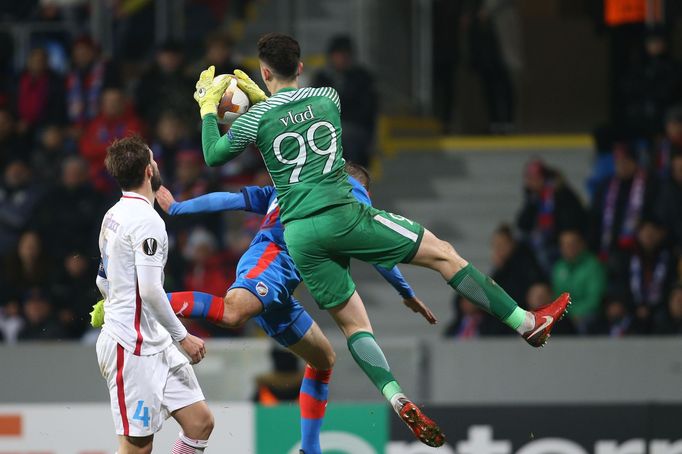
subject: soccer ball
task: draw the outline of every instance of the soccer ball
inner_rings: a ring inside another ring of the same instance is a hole
[[[250,103],[247,96],[237,85],[237,80],[235,76],[230,74],[231,75],[220,75],[216,77],[216,80],[220,80],[220,78],[230,78],[230,81],[225,91],[218,104],[217,117],[220,124],[230,125],[241,115],[249,109]]]

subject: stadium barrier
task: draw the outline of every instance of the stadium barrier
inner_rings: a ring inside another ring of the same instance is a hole
[[[427,407],[427,411],[439,421],[448,437],[448,443],[437,451],[415,441],[399,419],[383,404],[330,404],[321,439],[325,451],[343,454],[478,454],[682,454],[682,405],[599,405],[475,406],[443,406]],[[113,454],[116,443],[108,404],[52,404],[48,405],[0,405],[0,454]],[[210,406],[216,417],[216,429],[211,437],[210,452],[270,454],[297,454],[299,439],[298,408],[293,404],[265,407],[242,403],[212,402]],[[168,421],[155,440],[155,452],[169,452],[178,432],[176,422]]]
[[[426,409],[442,424],[450,442],[437,452],[444,454],[677,454],[682,454],[682,338],[619,338],[555,338],[547,349],[532,350],[521,341],[507,338],[459,342],[455,341],[382,338],[382,345],[405,389],[420,402],[432,402]],[[2,370],[0,392],[0,454],[113,454],[115,440],[105,384],[98,371],[93,345],[62,343],[28,343],[0,348]],[[262,408],[246,402],[253,393],[254,376],[270,369],[270,341],[250,339],[208,342],[209,357],[195,368],[217,421],[211,444],[219,452],[270,454],[297,454],[298,432],[298,408],[293,404]],[[340,454],[428,454],[434,451],[419,444],[382,401],[350,358],[342,339],[331,339],[338,355],[323,438],[324,445]],[[156,439],[157,452],[166,452],[177,435],[177,424],[169,421]]]
[[[453,340],[380,337],[380,341],[394,373],[407,393],[417,401],[451,405],[575,403],[640,403],[661,402],[682,404],[682,338],[554,338],[548,347],[540,350],[532,349],[519,339],[507,338],[458,342]],[[75,343],[26,343],[13,346],[0,346],[0,363],[2,367],[0,403],[107,402],[108,395],[97,366],[94,346]],[[254,377],[271,369],[269,352],[273,344],[265,338],[207,342],[208,356],[195,369],[208,401],[248,401],[255,394]],[[343,339],[331,338],[338,359],[330,389],[330,401],[378,401],[379,395],[351,358]]]

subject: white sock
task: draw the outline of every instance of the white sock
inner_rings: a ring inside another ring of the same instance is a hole
[[[209,440],[198,440],[187,437],[183,432],[179,432],[179,437],[174,446],[170,454],[202,454],[207,446]]]
[[[525,318],[521,324],[516,331],[522,335],[533,329],[535,326],[535,317],[530,311],[526,311]]]
[[[401,397],[403,399],[407,399],[405,395],[402,393],[396,393],[395,395],[391,397],[390,402],[391,405],[396,413],[399,413],[402,408],[402,404],[400,401]]]

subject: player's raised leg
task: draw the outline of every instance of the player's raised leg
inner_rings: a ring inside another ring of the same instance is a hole
[[[231,288],[225,297],[221,297],[202,292],[194,291],[172,292],[167,294],[172,307],[178,317],[194,319],[203,319],[227,328],[238,328],[263,311],[263,304],[249,291],[242,288]]]
[[[570,302],[569,294],[563,294],[549,306],[535,311],[525,311],[499,286],[489,277],[485,275],[461,257],[450,244],[437,238],[431,231],[425,230],[421,243],[414,257],[410,263],[430,268],[439,272],[453,289],[521,334],[528,343],[535,347],[543,346],[546,342],[555,323],[564,316]]]
[[[393,375],[385,355],[374,337],[371,325],[363,303],[357,292],[354,292],[349,300],[345,303],[328,310],[347,339],[348,347],[355,361],[389,402],[395,411],[408,426],[419,440],[430,446],[437,447],[443,445],[445,438],[439,427],[432,420],[422,413],[418,407],[406,397],[397,381]]]
[[[208,439],[214,427],[214,419],[205,401],[199,401],[174,411],[171,415],[181,427],[181,431],[178,438],[175,443],[171,452],[173,454],[199,454],[203,453],[208,444]]]
[[[169,294],[169,299],[177,315],[192,318],[203,318],[223,326],[234,328],[239,327],[252,317],[265,330],[268,335],[299,356],[307,363],[299,397],[301,417],[301,449],[306,454],[321,454],[320,435],[327,404],[328,387],[335,360],[335,354],[331,345],[319,327],[297,301],[293,298],[281,303],[279,297],[269,298],[267,296],[289,294],[268,274],[269,279],[255,282],[245,279],[238,280],[239,284],[252,289],[253,292],[241,287],[231,288],[224,299],[201,292],[178,292]],[[267,294],[259,299],[256,295],[259,284],[268,288]],[[262,311],[267,304],[270,310]]]

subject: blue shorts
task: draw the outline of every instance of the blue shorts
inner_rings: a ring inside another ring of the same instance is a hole
[[[293,260],[286,251],[273,242],[262,242],[251,246],[240,259],[237,268],[237,277],[231,288],[243,288],[248,290],[260,300],[263,306],[263,311],[254,319],[267,334],[285,347],[294,344],[300,340],[312,325],[313,321],[309,314],[293,296],[293,292],[300,283],[301,279]]]

